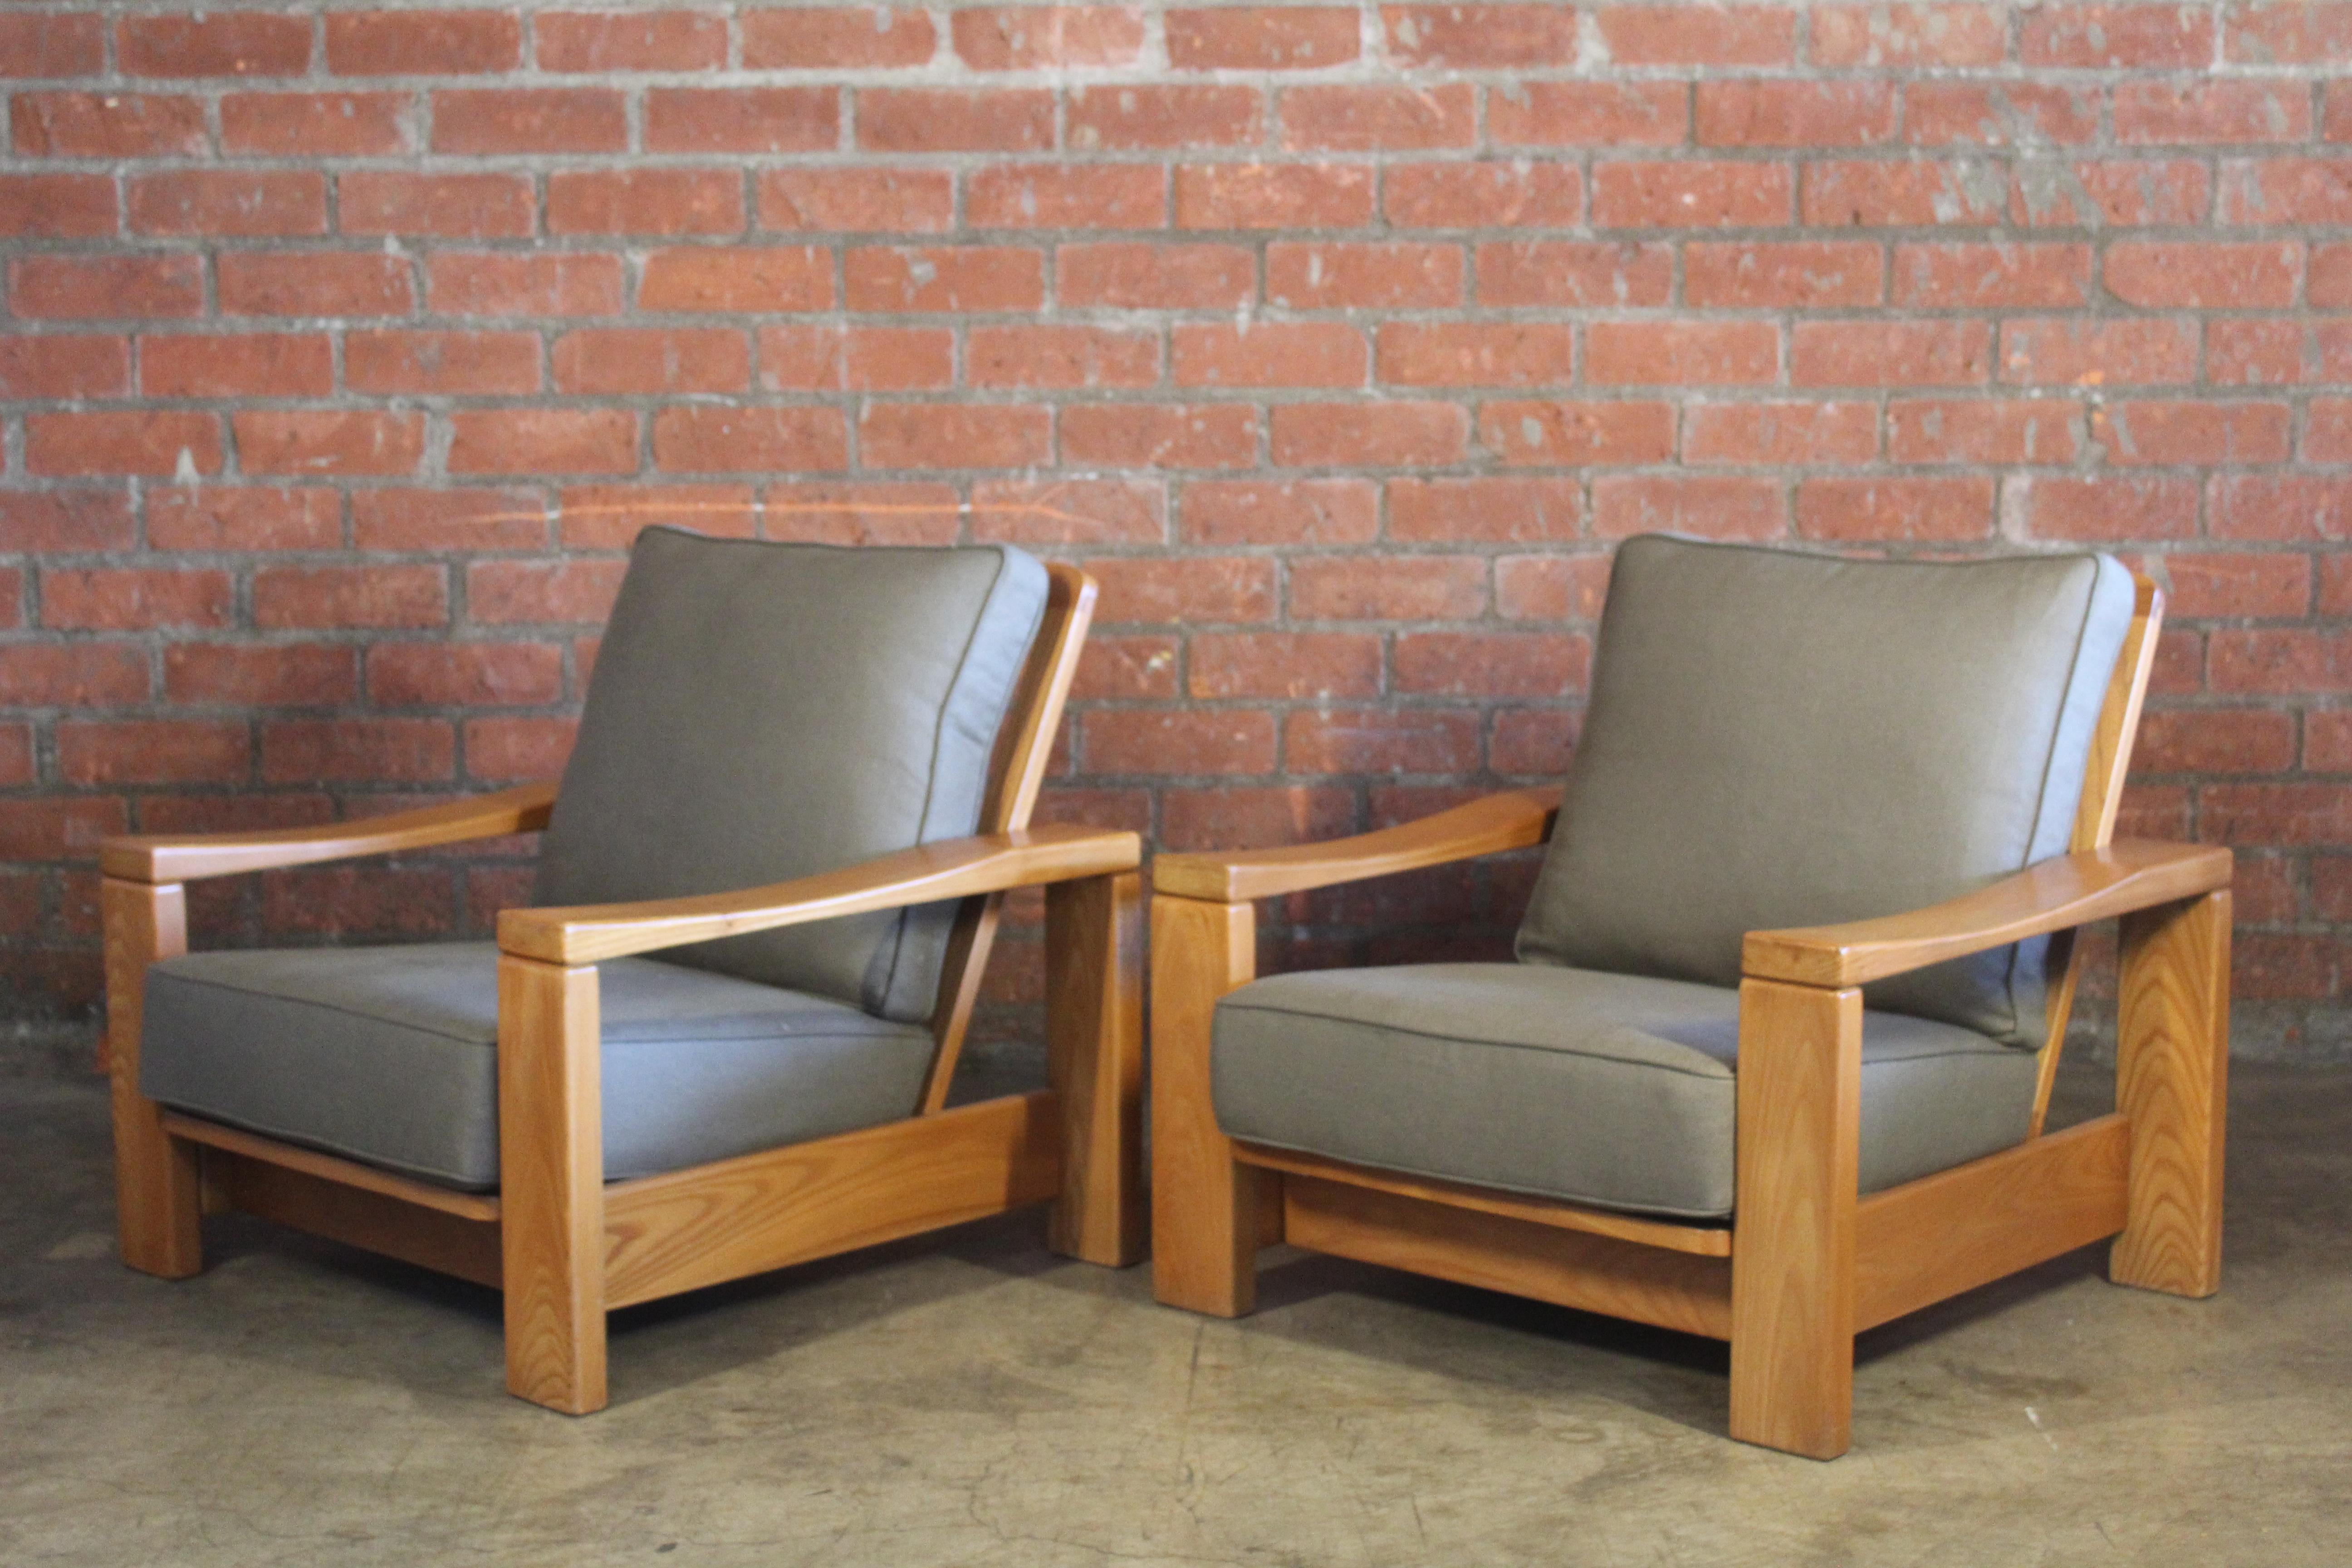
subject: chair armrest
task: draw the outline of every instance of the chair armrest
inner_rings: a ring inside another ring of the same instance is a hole
[[[373,855],[545,829],[558,789],[551,780],[433,806],[362,819],[287,829],[171,837],[149,836],[110,837],[101,843],[100,867],[106,876],[142,883],[172,883],[348,858]]]
[[[1557,787],[1502,792],[1408,823],[1341,839],[1265,850],[1227,854],[1161,854],[1153,860],[1152,881],[1154,892],[1223,903],[1239,903],[1443,864],[1544,842],[1557,814],[1561,793]]]
[[[2233,865],[2230,850],[2216,847],[2126,839],[2102,848],[2053,857],[1975,892],[1911,912],[1831,926],[1748,932],[1744,939],[1742,969],[1748,977],[1835,988],[1860,984],[2029,938],[2228,887]]]
[[[941,841],[790,881],[718,894],[605,905],[507,910],[498,919],[499,944],[507,954],[572,966],[841,916],[1131,870],[1141,864],[1139,835],[1076,826],[1054,826]]]

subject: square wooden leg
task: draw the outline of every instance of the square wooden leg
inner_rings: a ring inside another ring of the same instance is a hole
[[[588,1414],[606,1405],[606,1341],[598,975],[593,966],[568,968],[501,954],[499,970],[499,1069],[501,1242],[508,1387],[512,1394],[562,1413]]]
[[[1063,1189],[1049,1218],[1049,1245],[1057,1252],[1108,1267],[1123,1268],[1142,1260],[1145,1249],[1145,1213],[1141,1167],[1142,1017],[1142,921],[1140,876],[1132,872],[1049,885],[1046,894],[1047,1020],[1050,1075],[1062,1113]]]
[[[2117,1110],[2131,1121],[2126,1226],[2110,1251],[2113,1281],[2198,1299],[2213,1294],[2220,1284],[2231,899],[2223,889],[2194,900],[2142,911],[2124,918],[2118,1024]]]
[[[184,887],[180,884],[143,884],[110,878],[101,879],[101,908],[107,1003],[107,1041],[118,1200],[118,1230],[121,1255],[128,1267],[164,1278],[188,1278],[201,1269],[201,1188],[197,1147],[169,1135],[162,1126],[162,1109],[141,1094],[138,1087],[145,973],[150,963],[186,952]]]
[[[1733,1246],[1730,1435],[1740,1440],[1821,1459],[1837,1458],[1850,1444],[1855,1295],[1862,994],[1748,979],[1741,984],[1737,1090],[1737,1164]]]
[[[1231,1143],[1216,1126],[1210,1093],[1211,1024],[1216,1000],[1253,978],[1255,968],[1255,907],[1155,896],[1151,920],[1152,1020],[1152,1239],[1154,1294],[1163,1303],[1221,1317],[1239,1317],[1254,1310],[1255,1259],[1262,1223],[1257,1172],[1234,1161]]]

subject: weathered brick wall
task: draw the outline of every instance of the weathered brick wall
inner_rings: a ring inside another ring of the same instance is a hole
[[[1135,826],[1170,847],[1251,844],[1386,821],[1496,783],[1556,775],[1570,751],[1611,542],[1641,529],[1916,553],[2100,545],[2147,565],[2173,595],[2128,826],[2239,847],[2241,1038],[2258,1047],[2329,1054],[2352,1045],[2337,1000],[2352,913],[2352,5],[1103,6],[189,7],[53,4],[0,14],[8,144],[0,186],[6,314],[0,335],[0,965],[13,1016],[80,1016],[99,989],[91,847],[103,832],[310,821],[551,773],[559,765],[628,537],[646,521],[833,542],[1006,540],[1086,562],[1106,589],[1050,811]],[[528,887],[512,849],[208,884],[194,903],[199,942],[453,936]],[[1294,954],[1493,952],[1527,879],[1509,864],[1368,887],[1287,910]]]

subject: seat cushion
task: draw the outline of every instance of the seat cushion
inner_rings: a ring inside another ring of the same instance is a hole
[[[1231,1136],[1363,1164],[1624,1210],[1700,1219],[1728,1217],[1734,1202],[1738,992],[1721,987],[1538,964],[1457,963],[1303,973],[1262,979],[1226,996],[1214,1011],[1212,1087],[1218,1125]],[[1860,1150],[1861,1190],[1874,1191],[2005,1148],[2024,1138],[2036,1083],[2035,1058],[1953,1025],[1873,1011],[1864,1017]]]
[[[148,971],[140,1083],[146,1096],[188,1112],[452,1187],[486,1190],[499,1184],[496,947],[487,942],[370,948],[204,952],[162,961]],[[933,1053],[928,1029],[876,1018],[842,1003],[645,958],[600,963],[605,1176],[614,1180],[667,1171],[882,1122],[912,1114]]]
[[[798,878],[976,830],[996,738],[1045,612],[1049,580],[1040,563],[1013,548],[859,549],[713,539],[657,527],[640,534],[600,649],[578,736],[542,847],[538,903],[576,905],[715,893]],[[929,1017],[954,910],[953,903],[854,916],[725,939],[670,952],[672,962],[848,1002],[902,1022]]]
[[[1592,689],[1559,823],[1517,942],[1528,961],[1733,986],[1746,931],[1889,915],[1955,897],[2067,848],[2098,715],[2134,609],[2130,574],[2112,558],[2077,553],[1969,563],[1862,562],[1651,536],[1629,541],[1618,551],[1598,641]],[[2044,939],[1875,984],[1867,1005],[1958,1025],[2019,1047],[2037,1047],[2043,1035]]]

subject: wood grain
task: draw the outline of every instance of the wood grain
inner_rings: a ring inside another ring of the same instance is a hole
[[[1062,1111],[1052,1090],[1007,1097],[691,1169],[614,1184],[604,1193],[604,1277],[607,1304],[625,1306],[904,1237],[1059,1196],[1063,1185],[1059,1148]]]
[[[1046,1022],[1050,1080],[1058,1097],[1062,1126],[1062,1189],[1049,1219],[1048,1244],[1057,1252],[1108,1267],[1123,1268],[1142,1260],[1147,1220],[1141,1167],[1143,926],[1141,877],[1129,873],[1051,885],[1046,893]]]
[[[562,968],[502,954],[499,962],[499,1091],[502,1254],[508,1385],[511,1394],[567,1414],[588,1414],[606,1404],[604,1194],[600,1082],[598,975],[594,968]]]
[[[278,1163],[223,1151],[205,1157],[230,1204],[270,1221],[495,1289],[502,1283],[501,1236],[498,1223],[415,1205],[371,1189],[357,1187]]]
[[[172,1136],[163,1124],[163,1109],[140,1093],[139,1079],[145,978],[151,963],[186,952],[185,889],[178,883],[145,884],[102,877],[100,900],[107,1005],[107,1059],[112,1121],[120,1249],[127,1266],[170,1279],[192,1276],[202,1268],[200,1170],[195,1147]]]
[[[1255,922],[1253,905],[1154,896],[1151,910],[1151,1094],[1153,1289],[1160,1302],[1228,1319],[1254,1310],[1256,1253],[1262,1222],[1260,1185],[1273,1178],[1236,1161],[1233,1144],[1217,1127],[1210,1094],[1211,1027],[1216,1001],[1254,978]]]
[[[1561,791],[1557,787],[1501,792],[1409,823],[1339,840],[1233,854],[1161,854],[1153,859],[1154,893],[1209,901],[1243,902],[1433,866],[1544,842],[1559,807]]]
[[[354,857],[383,854],[478,838],[542,830],[547,823],[558,786],[546,781],[437,805],[358,820],[292,828],[184,837],[126,836],[106,838],[100,851],[101,870],[108,876],[148,883],[178,882]]]
[[[1737,1100],[1735,1226],[1733,1235],[1730,1434],[1738,1439],[1816,1458],[1835,1458],[1850,1442],[1853,1334],[1856,1321],[1856,1233],[1862,1005],[1860,989],[1821,990],[1750,978],[1740,987]]]
[[[497,1194],[457,1191],[202,1119],[167,1110],[162,1116],[164,1129],[177,1138],[259,1162],[274,1164],[327,1181],[375,1193],[413,1205],[434,1209],[463,1218],[496,1224],[500,1215]]]
[[[2110,1276],[2118,1283],[2195,1298],[2210,1296],[2220,1287],[2231,905],[2224,889],[2172,906],[2134,914],[2124,921],[2118,1022],[2117,1107],[2131,1125],[2128,1217],[2111,1254]]]
[[[1286,1227],[1290,1243],[1308,1249],[1717,1339],[1731,1337],[1732,1267],[1724,1259],[1653,1247],[1344,1183],[1290,1174],[1284,1182]]]

